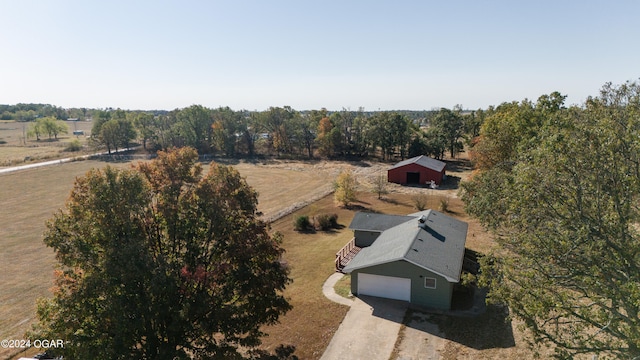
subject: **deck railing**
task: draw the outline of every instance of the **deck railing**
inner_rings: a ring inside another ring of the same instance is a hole
[[[355,236],[339,251],[336,253],[335,266],[336,270],[341,272],[344,267],[348,261],[350,261],[353,256],[360,250],[355,244]]]

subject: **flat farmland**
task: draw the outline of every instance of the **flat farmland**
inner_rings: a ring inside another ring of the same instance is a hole
[[[120,168],[127,168],[131,166],[129,162],[109,163],[94,160],[74,162],[0,175],[0,339],[22,339],[35,319],[36,298],[48,296],[52,284],[55,261],[53,252],[42,243],[42,235],[45,229],[45,222],[58,209],[63,206],[76,178],[92,168],[101,168],[107,165]],[[259,193],[259,209],[268,220],[325,195],[331,190],[331,183],[340,168],[350,166],[345,164],[291,162],[247,163],[241,162],[233,165]],[[10,355],[7,349],[0,349],[0,359]],[[209,165],[204,164],[205,172]]]
[[[47,134],[42,136],[40,141],[25,138],[29,128],[35,122],[0,121],[0,167],[20,165],[27,163],[49,159],[54,159],[88,153],[91,149],[81,152],[65,152],[64,149],[67,144],[73,140],[78,139],[84,145],[87,141],[87,136],[90,134],[93,123],[92,121],[64,121],[68,128],[68,134],[62,134],[58,136],[58,140],[49,141]],[[74,130],[83,130],[85,135],[76,136],[72,135]]]

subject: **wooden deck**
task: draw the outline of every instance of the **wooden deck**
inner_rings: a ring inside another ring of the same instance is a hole
[[[361,249],[355,245],[355,238],[351,238],[353,239],[347,243],[341,250],[336,253],[335,266],[337,272],[343,272],[344,267],[358,254]]]
[[[465,247],[465,251],[463,261],[463,270],[472,274],[477,275],[479,271],[480,266],[478,262],[478,253],[470,249],[466,248]]]

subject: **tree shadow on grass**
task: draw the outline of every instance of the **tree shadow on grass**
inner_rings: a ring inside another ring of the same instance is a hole
[[[445,181],[439,186],[439,189],[443,190],[454,189],[458,189],[461,179],[461,177],[457,176],[447,175],[447,177]]]
[[[329,234],[339,233],[340,231],[341,230],[345,228],[346,226],[342,224],[338,224],[335,226],[330,228],[324,229],[319,229],[316,231],[324,233]]]
[[[473,165],[471,161],[467,159],[458,159],[454,160],[446,160],[447,166],[447,172],[461,172],[471,170],[473,170]]]
[[[355,204],[352,203],[345,207],[342,207],[348,210],[355,211],[367,212],[372,213],[380,213],[380,212],[374,209],[360,204],[361,203]],[[363,204],[367,205],[371,205],[368,203],[363,203]]]
[[[481,350],[497,348],[509,348],[515,346],[515,342],[512,325],[508,317],[508,309],[503,306],[489,305],[484,313],[476,316],[460,316],[445,314],[428,314],[415,310],[409,309],[405,321],[406,326],[419,330],[427,332],[474,349]],[[440,331],[436,333],[428,325],[436,323]]]

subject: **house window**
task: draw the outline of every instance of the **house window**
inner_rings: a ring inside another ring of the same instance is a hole
[[[436,279],[434,278],[425,277],[425,288],[434,289],[436,288]]]

